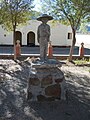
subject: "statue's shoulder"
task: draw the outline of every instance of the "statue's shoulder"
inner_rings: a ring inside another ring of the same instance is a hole
[[[49,28],[51,26],[47,24],[46,24]]]
[[[42,27],[44,25],[42,24],[41,24],[37,27]]]

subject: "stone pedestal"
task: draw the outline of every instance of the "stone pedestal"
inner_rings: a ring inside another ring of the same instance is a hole
[[[60,70],[61,64],[61,63],[54,59],[49,59],[48,61],[44,63],[45,62],[36,61],[32,62],[31,65],[30,74],[28,82],[27,97],[28,100],[33,101],[51,101],[65,99],[65,81],[63,72]]]

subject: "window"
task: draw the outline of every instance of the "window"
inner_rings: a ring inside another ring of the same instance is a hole
[[[72,33],[68,33],[68,39],[72,39]]]

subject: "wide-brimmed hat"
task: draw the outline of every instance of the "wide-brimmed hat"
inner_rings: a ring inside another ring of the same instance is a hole
[[[36,19],[39,21],[40,21],[44,18],[48,18],[46,19],[51,20],[53,19],[53,17],[46,14],[44,14]]]

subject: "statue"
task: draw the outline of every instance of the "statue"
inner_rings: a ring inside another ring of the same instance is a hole
[[[46,14],[43,14],[41,17],[37,18],[37,20],[42,22],[38,27],[37,34],[37,38],[38,42],[40,45],[40,57],[41,61],[44,61],[42,62],[47,61],[47,53],[48,47],[48,43],[50,40],[50,27],[47,23],[48,21],[53,19],[53,17]]]

